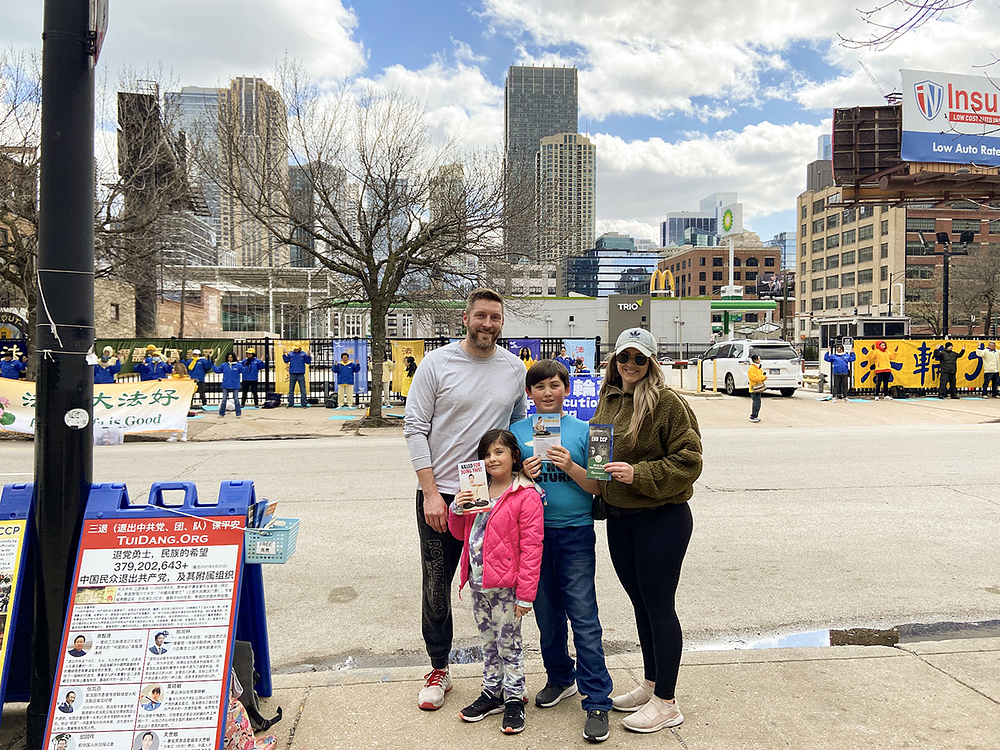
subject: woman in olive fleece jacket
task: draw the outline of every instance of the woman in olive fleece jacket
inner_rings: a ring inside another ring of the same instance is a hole
[[[649,332],[633,329],[620,335],[592,423],[614,425],[612,461],[604,466],[612,479],[601,483],[603,499],[608,503],[607,535],[613,566],[633,605],[644,666],[644,682],[612,700],[614,709],[635,712],[623,721],[624,728],[639,732],[653,732],[683,722],[674,694],[681,659],[682,633],[675,607],[675,595],[682,563],[692,532],[692,518],[688,503],[702,468],[702,447],[698,423],[688,403],[665,385],[663,375],[655,359],[655,340]],[[635,409],[646,414],[633,426]]]

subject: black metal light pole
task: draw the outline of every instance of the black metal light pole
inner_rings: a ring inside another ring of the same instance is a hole
[[[94,157],[94,76],[88,0],[46,0],[44,10],[40,188],[38,248],[38,305],[35,346],[39,357],[36,385],[34,552],[35,592],[35,628],[33,636],[31,694],[27,718],[27,747],[40,749],[43,739],[61,633],[71,582],[73,557],[79,536],[83,505],[92,477],[92,369],[84,358],[94,342],[94,244],[93,199],[95,180]]]

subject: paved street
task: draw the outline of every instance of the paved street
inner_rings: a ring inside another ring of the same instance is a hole
[[[793,399],[765,398],[761,426],[745,422],[746,398],[691,399],[704,424],[706,466],[692,502],[696,527],[677,598],[689,648],[723,647],[824,628],[997,619],[1000,596],[995,544],[1000,535],[1000,461],[1000,426],[986,423],[1000,403],[985,401],[827,404],[803,392]],[[142,500],[151,480],[189,479],[211,494],[223,479],[252,478],[260,495],[279,501],[279,515],[302,518],[297,553],[287,565],[265,567],[272,652],[277,673],[356,665],[405,665],[425,663],[420,639],[416,537],[412,518],[414,479],[401,435],[391,432],[375,435],[335,434],[315,439],[263,441],[194,441],[186,444],[134,443],[95,449],[96,479],[126,482],[134,500]],[[634,623],[599,534],[599,594],[609,653],[623,653],[635,648]],[[266,432],[268,412],[249,412],[241,423],[209,416],[192,422],[192,436],[197,429]],[[301,435],[333,428],[326,409],[275,415],[274,419],[302,421],[281,429]],[[4,481],[16,481],[16,472],[31,472],[31,444],[2,443]],[[457,600],[456,646],[477,646],[468,599]],[[768,423],[795,424],[812,412],[822,427],[768,427]],[[916,422],[905,425],[878,424],[892,418]],[[538,634],[529,626],[527,640],[534,649]],[[304,617],[309,621],[308,638],[301,631]]]

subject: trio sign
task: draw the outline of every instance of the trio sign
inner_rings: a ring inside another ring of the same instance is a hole
[[[998,102],[999,88],[990,78],[913,70],[901,70],[903,86],[901,158],[905,161],[967,164],[972,163],[984,166],[1000,166],[1000,106]]]

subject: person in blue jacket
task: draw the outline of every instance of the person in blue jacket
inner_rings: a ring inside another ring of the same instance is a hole
[[[256,352],[253,348],[245,350],[247,356],[241,363],[244,367],[245,373],[242,385],[241,402],[243,406],[246,406],[248,393],[252,393],[254,407],[259,406],[258,398],[258,392],[259,372],[266,367],[266,362],[256,357]]]
[[[103,349],[102,355],[98,363],[93,366],[94,370],[94,384],[113,384],[115,381],[115,375],[121,371],[122,365],[121,359],[114,357],[114,353],[112,347],[108,346]]]
[[[559,355],[553,359],[562,364],[566,367],[568,372],[572,373],[575,365],[574,359],[569,357],[565,346],[561,346]]]
[[[12,379],[16,380],[20,378],[20,374],[25,370],[27,366],[23,357],[14,358],[14,352],[13,348],[6,348],[3,353],[3,358],[0,362],[0,377],[8,379]]]
[[[148,356],[142,364],[136,366],[135,370],[139,372],[141,381],[148,381],[165,379],[172,371],[172,366],[167,363],[163,358],[159,350],[153,350],[150,356]]]
[[[348,409],[352,408],[353,402],[353,393],[355,382],[355,374],[361,370],[360,365],[356,360],[352,362],[349,357],[349,353],[345,352],[341,356],[341,362],[334,365],[331,369],[336,375],[337,379],[338,395],[338,404],[340,409]]]
[[[850,371],[850,363],[855,361],[855,355],[853,351],[845,355],[843,345],[837,345],[835,352],[832,350],[824,354],[824,360],[831,363],[832,381],[832,400],[836,401],[839,397],[842,401],[847,401],[848,382]]]
[[[295,345],[292,351],[283,354],[283,361],[288,364],[289,382],[288,401],[287,408],[292,408],[294,404],[294,395],[296,383],[299,387],[300,397],[300,403],[303,408],[307,407],[305,381],[306,365],[311,364],[311,357],[308,353],[303,351],[301,345]]]
[[[233,399],[237,418],[241,417],[242,408],[238,398],[241,387],[241,379],[245,372],[244,366],[237,361],[235,353],[231,351],[226,355],[226,361],[220,365],[213,367],[214,372],[222,374],[222,400],[219,411],[219,417],[224,417],[226,412],[226,403],[231,395]]]
[[[202,409],[206,406],[206,392],[205,377],[207,373],[214,371],[214,367],[210,359],[202,355],[201,349],[195,349],[191,351],[192,358],[188,360],[184,360],[184,364],[188,371],[188,374],[197,385],[197,395],[200,397]]]

